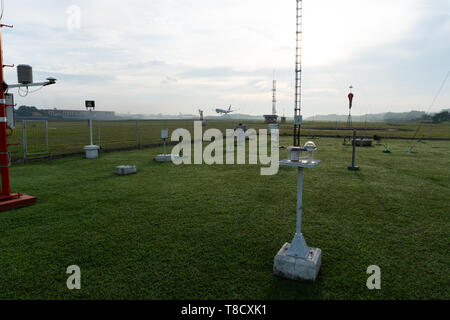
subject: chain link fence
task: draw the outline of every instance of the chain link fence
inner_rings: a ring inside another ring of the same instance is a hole
[[[48,137],[48,121],[44,120],[27,120],[22,122],[22,145],[23,157],[25,160],[30,157],[44,156],[48,156],[49,152]]]
[[[8,138],[9,148],[13,162],[48,157],[55,157],[69,155],[84,154],[84,146],[90,145],[90,131],[89,120],[75,121],[47,121],[26,120],[16,122],[16,128],[12,136]],[[115,121],[101,121],[93,120],[93,137],[94,143],[100,146],[102,151],[126,150],[162,146],[161,129],[168,129],[170,134],[175,130],[179,128],[185,129],[194,134],[194,120],[137,120]],[[203,129],[205,131],[211,128],[220,129],[225,133],[225,129],[235,129],[241,121],[218,121],[212,120],[207,122]],[[245,122],[249,128],[268,128],[262,121],[253,123]]]
[[[54,157],[83,154],[85,146],[90,144],[89,120],[70,121],[52,120],[44,121],[16,121],[16,131],[8,138],[9,148],[13,162],[45,157]],[[126,150],[162,146],[161,129],[169,129],[169,135],[178,128],[189,130],[193,136],[194,119],[173,120],[143,120],[93,121],[93,133],[94,143],[100,146],[102,151]],[[379,135],[387,139],[411,139],[417,128],[417,123],[390,123],[366,124],[362,122],[354,124],[358,131],[358,136],[371,137]],[[343,122],[319,122],[305,121],[301,134],[308,137],[343,137],[352,135],[352,130],[348,130]],[[268,125],[264,121],[214,120],[207,120],[203,130],[205,131],[212,128],[221,130],[225,134],[225,129],[234,129],[242,122],[250,129],[268,129]],[[450,124],[444,124],[433,128],[433,138],[449,138]],[[292,136],[292,122],[279,124],[280,136]],[[422,126],[418,138],[428,137],[430,129],[426,126]]]

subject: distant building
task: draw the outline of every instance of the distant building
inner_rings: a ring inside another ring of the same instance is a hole
[[[114,118],[115,116],[115,112],[105,111],[92,111],[92,112],[84,110],[66,110],[50,109],[46,109],[48,110],[43,110],[49,117],[67,119],[86,119],[90,117],[92,115],[93,118],[98,118],[102,119],[107,118]]]

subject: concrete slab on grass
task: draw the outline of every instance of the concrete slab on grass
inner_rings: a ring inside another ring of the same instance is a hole
[[[172,155],[170,154],[159,154],[161,155],[157,155],[155,159],[158,162],[162,162],[160,163],[167,162],[172,162]]]
[[[137,169],[136,166],[124,165],[120,166],[117,166],[116,169],[116,174],[119,175],[126,175],[135,174],[137,173]]]

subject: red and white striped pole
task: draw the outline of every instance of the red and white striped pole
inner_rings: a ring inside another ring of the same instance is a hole
[[[4,211],[33,205],[37,202],[37,197],[22,194],[20,193],[11,193],[9,166],[9,160],[7,126],[8,128],[7,109],[8,105],[7,104],[5,91],[8,87],[4,79],[4,67],[6,66],[3,62],[2,37],[2,27],[13,27],[6,25],[0,23],[0,163],[1,183],[0,206],[0,211]],[[37,85],[49,85],[55,83],[55,79],[49,78],[47,82]],[[17,88],[21,86],[13,86]]]
[[[0,86],[1,84],[0,93],[0,162],[2,186],[0,200],[5,200],[10,199],[14,196],[11,193],[9,170],[9,158],[7,136],[7,126],[6,103],[6,98],[4,88],[4,73],[3,71],[4,67],[3,60],[2,39],[2,35],[1,33],[3,25],[0,25]]]

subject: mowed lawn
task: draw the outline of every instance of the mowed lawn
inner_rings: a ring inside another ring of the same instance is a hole
[[[260,176],[260,166],[179,166],[155,163],[152,158],[162,150],[153,149],[105,154],[98,160],[86,160],[78,157],[13,166],[11,172],[13,190],[39,197],[37,206],[0,213],[0,298],[5,299],[355,299],[450,299],[450,142],[420,142],[414,149],[417,153],[407,154],[408,141],[390,141],[392,154],[382,154],[383,146],[357,150],[357,165],[361,166],[361,172],[349,172],[347,168],[351,159],[351,147],[342,145],[342,139],[316,139],[319,151],[315,156],[323,161],[320,167],[305,171],[303,229],[308,245],[323,249],[322,270],[316,283],[288,281],[274,276],[272,270],[274,256],[285,242],[290,242],[295,232],[296,206],[296,170],[291,168],[281,168],[277,176]],[[68,291],[66,268],[71,265],[80,265],[82,276],[82,291]],[[368,291],[366,270],[371,264],[380,266],[382,274],[382,290]],[[134,164],[138,166],[138,175],[119,177],[114,174],[115,165]],[[283,143],[289,146],[290,138]]]

